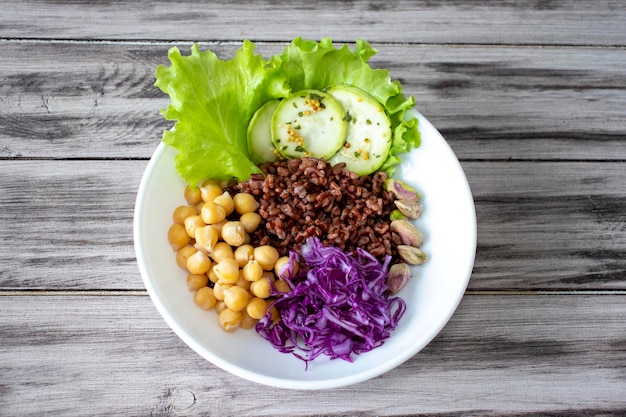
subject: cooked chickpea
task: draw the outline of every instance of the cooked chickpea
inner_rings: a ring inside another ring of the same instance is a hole
[[[253,259],[254,253],[254,249],[250,244],[245,244],[236,248],[234,252],[234,257],[237,261],[240,267],[244,267],[248,262],[249,260]]]
[[[233,198],[235,209],[240,215],[247,213],[253,212],[257,210],[259,206],[259,204],[256,200],[251,194],[247,193],[237,193]]]
[[[267,277],[263,277],[263,278],[257,281],[252,282],[250,286],[250,291],[254,296],[262,298],[267,298],[270,296],[271,286],[270,281]]]
[[[271,318],[272,322],[276,322],[280,320],[280,314],[278,310],[275,306],[273,306],[269,308],[269,312],[271,313]]]
[[[225,298],[225,290],[231,287],[233,285],[229,284],[225,284],[218,281],[214,285],[213,289],[213,293],[217,300],[222,302]]]
[[[220,235],[221,237],[221,234],[223,226],[226,222],[226,220],[224,220],[224,221],[216,223],[211,224],[218,232]]]
[[[195,231],[196,248],[208,254],[211,253],[219,238],[219,234],[215,228],[209,224],[205,226],[196,228]]]
[[[185,269],[187,268],[187,262],[188,258],[198,251],[194,246],[188,245],[187,245],[178,250],[176,256],[176,262],[179,267]]]
[[[202,309],[209,310],[215,307],[217,300],[213,294],[213,290],[209,287],[205,286],[197,290],[194,296],[194,300],[195,304],[202,308]]]
[[[234,259],[234,253],[232,247],[225,242],[217,242],[213,247],[211,252],[211,256],[215,262],[219,263],[222,259],[229,258]]]
[[[243,278],[248,281],[252,282],[261,279],[263,273],[263,269],[259,262],[255,259],[251,259],[243,266],[242,270]]]
[[[224,241],[230,245],[235,247],[243,245],[248,237],[247,233],[242,225],[239,221],[228,221],[223,225],[221,234]]]
[[[184,192],[184,196],[189,205],[193,206],[193,205],[197,204],[202,200],[202,196],[200,188],[196,187],[193,191],[190,186],[186,186]]]
[[[187,217],[192,216],[197,214],[195,207],[191,206],[179,206],[174,210],[173,215],[173,223],[184,225],[184,221]]]
[[[204,274],[208,271],[211,266],[211,262],[207,254],[201,251],[197,251],[187,259],[187,269],[190,273],[195,274]]]
[[[223,329],[228,332],[233,331],[239,327],[243,318],[243,315],[241,311],[234,311],[228,308],[227,308],[221,312],[218,317],[218,322]]]
[[[242,270],[240,270],[238,281],[234,284],[246,290],[248,292],[251,284],[251,282],[244,279],[242,272]]]
[[[251,299],[246,307],[246,311],[249,316],[255,319],[260,319],[265,316],[267,311],[268,305],[267,301],[260,297],[256,297]]]
[[[216,264],[217,263],[212,263],[210,268],[208,272],[206,274],[209,280],[213,283],[215,283],[219,281],[219,279],[218,277],[213,270]]]
[[[190,238],[185,229],[181,224],[173,224],[168,231],[168,240],[174,251],[176,251],[188,244],[190,242]]]
[[[257,229],[261,221],[261,217],[258,213],[252,212],[242,214],[239,220],[245,229],[247,233],[251,233]]]
[[[288,275],[289,258],[288,256],[284,256],[279,258],[276,262],[274,266],[274,271],[277,277],[282,278],[292,278],[293,276]],[[294,261],[292,275],[295,275],[298,271],[298,263]]]
[[[255,319],[251,317],[247,314],[246,310],[242,310],[242,314],[243,316],[242,320],[240,324],[240,327],[247,330],[254,328],[258,320]]]
[[[239,278],[239,265],[235,259],[231,258],[224,258],[218,263],[214,266],[213,270],[217,276],[220,282],[228,284],[235,284]]]
[[[244,289],[236,285],[224,290],[224,301],[227,307],[234,311],[240,311],[244,309],[247,305],[250,297],[248,292]]]
[[[187,234],[192,238],[195,238],[195,230],[200,227],[204,227],[206,224],[199,215],[193,215],[195,216],[190,216],[185,219],[184,223]]]
[[[201,195],[203,202],[212,202],[215,198],[223,193],[222,188],[218,185],[216,181],[212,180],[206,180],[200,187]]]
[[[207,286],[209,279],[206,274],[188,274],[187,279],[187,286],[190,291],[196,291],[203,287]]]
[[[216,303],[215,307],[214,307],[216,312],[218,315],[227,308],[223,300],[218,300]]]
[[[280,279],[279,279],[274,282],[274,287],[275,285],[276,289],[282,293],[286,293],[291,291],[291,287],[289,285],[286,280]]]
[[[214,203],[215,203],[221,206],[225,211],[227,216],[231,214],[234,210],[235,208],[235,204],[233,200],[233,199],[228,191],[227,191],[222,194],[218,196],[214,199]]]
[[[212,224],[221,222],[225,220],[227,215],[223,207],[218,204],[208,201],[210,202],[205,202],[201,209],[201,216],[203,221],[207,224]]]
[[[275,264],[279,257],[279,252],[273,247],[268,245],[265,245],[254,248],[254,259],[257,260],[264,270],[269,271],[274,269]]]

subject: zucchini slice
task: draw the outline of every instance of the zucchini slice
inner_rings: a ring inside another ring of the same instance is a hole
[[[267,162],[273,162],[279,159],[272,141],[271,134],[271,124],[272,116],[276,108],[280,102],[279,98],[266,103],[255,112],[248,126],[247,137],[248,151],[254,163],[259,164]]]
[[[343,119],[345,111],[341,104],[330,95],[321,91],[310,89],[297,92],[288,98],[282,100],[274,112],[272,119],[272,139],[274,146],[285,158],[314,157],[328,160],[343,146],[346,137],[347,125]]]
[[[328,161],[334,165],[342,161],[346,164],[346,168],[362,176],[374,172],[381,167],[388,156],[392,140],[391,122],[382,105],[367,93],[355,87],[339,85],[329,88],[327,92],[339,101],[346,110],[344,118],[348,126],[345,145]]]

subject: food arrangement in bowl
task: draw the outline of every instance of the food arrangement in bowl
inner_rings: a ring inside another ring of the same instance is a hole
[[[211,362],[233,373],[256,382],[291,388],[327,388],[361,381],[381,374],[406,360],[433,339],[453,313],[469,280],[475,247],[475,220],[471,193],[458,162],[436,130],[414,108],[414,98],[405,96],[399,82],[391,80],[387,70],[370,68],[367,60],[377,52],[366,42],[357,40],[355,48],[336,48],[328,38],[319,42],[296,39],[280,54],[267,60],[254,53],[254,44],[246,40],[230,61],[193,45],[190,56],[183,57],[177,47],[170,50],[171,67],[158,66],[155,85],[171,98],[163,117],[174,122],[150,162],[140,186],[135,214],[135,242],[140,270],[153,301],[170,326],[188,344]],[[447,255],[439,249],[456,233]],[[430,176],[445,173],[437,185]]]

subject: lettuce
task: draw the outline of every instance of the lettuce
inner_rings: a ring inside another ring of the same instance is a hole
[[[382,169],[391,174],[400,160],[397,155],[420,145],[416,119],[405,120],[406,111],[414,106],[414,98],[404,96],[400,82],[390,80],[387,70],[371,68],[366,62],[378,52],[367,42],[358,39],[353,52],[346,46],[335,48],[330,39],[323,39],[319,42],[297,38],[285,48],[282,54],[271,57],[269,61],[254,53],[255,44],[245,40],[231,60],[221,60],[211,51],[201,52],[197,44],[191,46],[191,56],[182,56],[178,48],[174,47],[169,50],[170,68],[161,65],[157,68],[155,85],[170,97],[170,105],[160,113],[168,120],[175,121],[173,128],[163,133],[163,142],[177,149],[175,164],[178,174],[192,187],[207,178],[222,179],[236,178],[241,181],[260,171],[251,159],[247,147],[246,133],[248,124],[256,110],[269,100],[286,97],[292,92],[307,88],[323,89],[332,85],[343,84],[361,88],[383,104],[391,120],[393,133],[391,152]]]
[[[163,133],[163,142],[177,149],[175,164],[179,175],[192,187],[207,178],[245,180],[253,173],[261,171],[251,160],[247,151],[247,126],[255,111],[268,100],[286,96],[289,92],[283,74],[277,69],[268,68],[266,61],[259,55],[254,54],[255,45],[251,42],[245,41],[232,60],[221,60],[212,51],[200,52],[197,43],[191,47],[191,55],[183,57],[177,47],[169,49],[168,57],[172,64],[169,68],[161,65],[156,70],[156,86],[170,97],[170,105],[162,113],[167,120],[176,121],[174,128]]]

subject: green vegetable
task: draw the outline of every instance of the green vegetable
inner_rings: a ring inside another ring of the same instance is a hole
[[[161,113],[167,120],[175,121],[174,128],[163,132],[163,142],[179,150],[175,160],[177,172],[192,188],[206,178],[223,179],[236,177],[240,181],[260,171],[250,156],[247,143],[247,129],[252,116],[262,105],[271,100],[288,97],[290,93],[306,89],[322,90],[332,86],[342,84],[361,88],[382,104],[391,121],[392,141],[390,152],[381,169],[391,172],[400,160],[397,155],[420,145],[416,119],[404,120],[406,111],[414,106],[414,98],[405,97],[399,82],[390,80],[387,70],[373,69],[366,63],[377,51],[364,41],[358,39],[353,52],[346,46],[335,48],[330,39],[323,39],[318,43],[297,38],[279,55],[271,57],[269,61],[254,53],[255,45],[246,40],[231,60],[221,60],[211,51],[201,52],[197,43],[191,47],[191,55],[183,57],[176,46],[169,50],[170,67],[159,66],[156,71],[156,86],[170,96],[170,105]]]
[[[325,38],[319,42],[297,38],[287,47],[281,55],[272,57],[269,61],[271,65],[282,69],[293,91],[308,89],[322,90],[337,85],[346,85],[360,88],[382,104],[391,121],[392,141],[388,156],[380,169],[392,174],[394,170],[394,166],[400,162],[398,155],[420,145],[420,139],[417,127],[417,119],[405,120],[406,111],[414,107],[415,102],[413,97],[406,97],[403,93],[402,87],[398,81],[392,81],[386,69],[372,69],[367,62],[377,51],[367,41],[357,40],[354,52],[345,45],[336,49],[331,39]]]
[[[267,62],[259,55],[254,54],[254,43],[245,41],[231,60],[221,60],[212,51],[200,52],[197,43],[191,47],[191,55],[183,57],[177,47],[170,48],[168,55],[172,67],[159,66],[156,71],[156,86],[169,95],[171,103],[162,113],[167,120],[176,121],[173,129],[164,132],[162,141],[178,150],[175,160],[176,169],[183,179],[193,187],[206,178],[222,179],[235,178],[245,180],[253,173],[260,171],[249,155],[247,148],[247,126],[256,110],[269,100],[286,96],[290,93],[281,70],[267,67]]]

